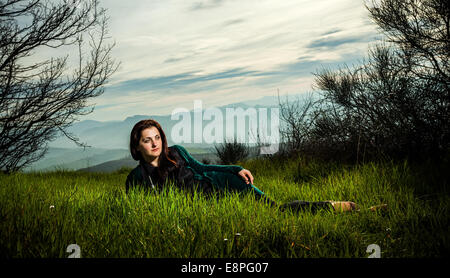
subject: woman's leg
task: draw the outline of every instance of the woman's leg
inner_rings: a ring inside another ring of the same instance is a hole
[[[334,209],[332,203],[328,201],[322,202],[312,202],[296,200],[297,201],[290,202],[282,205],[278,208],[282,211],[291,210],[297,212],[309,210],[313,212],[320,210],[324,210],[333,211]],[[266,196],[264,193],[260,194],[260,191],[253,191],[256,199],[265,203],[272,207],[279,207],[278,204]]]
[[[327,201],[316,201],[312,202],[299,200],[297,200],[281,205],[280,208],[281,211],[291,210],[295,212],[312,211],[310,212],[314,213],[320,210],[332,211],[335,209],[334,208],[331,202]]]
[[[308,201],[297,200],[281,205],[278,208],[282,211],[291,210],[295,212],[306,211],[310,211],[314,213],[320,210],[333,211],[343,212],[355,210],[356,208],[356,204],[352,202],[340,201]],[[241,187],[244,183],[244,190],[251,190],[253,193],[256,199],[262,201],[272,207],[278,207],[278,204],[266,196],[262,191],[252,184],[246,184],[240,179]]]
[[[261,195],[260,191],[253,190],[254,195],[256,199],[257,200],[265,203],[272,207],[276,207],[278,206],[276,202],[275,202],[269,198],[263,193]]]
[[[354,202],[344,201],[308,201],[296,200],[291,202],[280,205],[279,208],[282,211],[291,210],[295,212],[312,211],[310,212],[314,213],[320,210],[341,212],[352,211],[356,209],[356,205]],[[277,203],[272,200],[259,190],[253,190],[256,199],[265,203],[272,207],[278,207]]]

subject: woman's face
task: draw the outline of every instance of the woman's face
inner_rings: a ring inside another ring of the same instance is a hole
[[[144,129],[141,133],[141,137],[139,141],[138,149],[146,161],[152,161],[156,158],[161,154],[162,144],[162,140],[159,131],[156,127],[152,126],[152,127]]]

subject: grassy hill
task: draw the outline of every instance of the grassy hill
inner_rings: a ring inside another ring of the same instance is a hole
[[[50,148],[44,158],[34,163],[25,169],[25,171],[53,171],[58,169],[75,170],[88,167],[102,163],[106,161],[121,159],[129,156],[129,151],[125,149],[113,149],[91,148]]]
[[[109,161],[105,162],[89,167],[79,169],[79,171],[90,172],[103,172],[108,173],[116,171],[122,168],[133,168],[139,163],[133,159],[129,155],[128,157],[116,160]],[[207,164],[213,164],[217,162],[218,158],[216,154],[212,153],[205,153],[209,149],[199,148],[188,148],[189,153],[197,160],[200,162],[204,162],[206,159],[209,163]]]
[[[169,184],[162,192],[145,193],[140,190],[132,190],[127,196],[124,185],[127,172],[97,173],[62,171],[43,173],[30,173],[0,174],[0,257],[5,258],[63,258],[69,255],[66,250],[69,245],[75,243],[79,246],[82,258],[143,258],[320,258],[368,258],[367,247],[372,244],[379,245],[381,258],[442,257],[447,255],[450,248],[449,228],[450,198],[448,192],[448,165],[414,165],[407,163],[368,163],[356,166],[323,163],[296,158],[291,160],[251,160],[240,164],[253,173],[255,185],[269,197],[281,204],[295,199],[312,201],[335,200],[349,200],[358,203],[360,211],[351,213],[334,213],[329,211],[296,213],[289,211],[282,212],[254,199],[251,194],[228,194],[217,199],[198,194],[189,195]],[[367,208],[382,203],[388,204],[389,210],[373,212]]]

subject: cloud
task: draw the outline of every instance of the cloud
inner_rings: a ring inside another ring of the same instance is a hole
[[[262,76],[267,74],[262,72],[247,70],[243,68],[237,68],[228,70],[204,75],[194,72],[188,72],[167,76],[151,77],[127,80],[111,86],[107,87],[107,94],[116,93],[137,92],[156,91],[161,89],[180,88],[186,87],[194,84],[226,79],[230,79],[248,76]]]
[[[241,1],[209,0],[178,1],[162,0],[147,1],[143,0],[135,1],[110,0],[103,2],[111,17],[111,36],[118,42],[113,54],[122,64],[120,69],[114,76],[101,99],[96,113],[91,117],[119,118],[118,114],[113,112],[111,104],[124,113],[145,113],[151,105],[152,111],[163,111],[190,102],[195,98],[202,98],[204,102],[226,104],[237,100],[248,100],[275,93],[280,87],[280,93],[295,92],[308,89],[308,82],[313,79],[312,72],[322,67],[334,67],[339,64],[351,62],[367,53],[367,42],[373,39],[375,27],[367,23],[367,12],[361,2],[352,0],[342,0],[338,2],[326,0]],[[123,20],[123,13],[127,13],[127,20]]]
[[[247,68],[238,68],[206,74],[202,74],[198,71],[188,72],[173,75],[163,76],[156,76],[127,80],[111,86],[107,87],[106,92],[110,97],[114,95],[132,94],[137,96],[141,93],[146,95],[150,95],[150,91],[152,96],[172,94],[186,95],[190,93],[198,93],[204,91],[217,92],[223,89],[234,89],[245,92],[244,88],[261,87],[286,83],[299,78],[311,77],[315,71],[323,67],[336,68],[343,62],[356,62],[356,59],[363,57],[351,53],[344,56],[337,60],[324,60],[316,59],[312,56],[305,56],[291,62],[277,65],[270,70],[263,71],[251,70]]]
[[[314,40],[307,45],[305,46],[308,48],[312,48],[331,49],[336,48],[345,44],[357,43],[362,42],[366,42],[371,41],[365,36],[361,36],[355,37],[357,36],[353,37],[344,37],[340,38],[336,37],[331,37],[321,38]]]
[[[106,91],[108,94],[113,93],[120,93],[137,92],[153,90],[161,89],[166,88],[173,87],[180,83],[180,80],[184,80],[187,78],[191,78],[195,72],[187,72],[168,76],[148,77],[146,78],[130,79],[108,87],[107,87]]]
[[[342,29],[336,28],[331,30],[330,30],[320,35],[324,36],[334,34],[342,31]]]
[[[198,54],[191,54],[193,55],[188,55],[175,57],[171,57],[166,59],[163,63],[174,63],[182,61],[188,59],[193,58]]]
[[[187,56],[183,57],[175,58],[169,58],[165,60],[164,59],[164,63],[169,63],[178,62],[187,58]]]
[[[344,54],[338,59],[318,59],[311,56],[307,56],[301,57],[291,62],[280,64],[269,71],[261,72],[253,74],[252,76],[261,78],[247,81],[248,85],[252,85],[260,87],[267,86],[285,84],[291,84],[297,80],[302,79],[312,79],[314,74],[319,70],[326,68],[333,70],[334,69],[338,69],[344,63],[357,63],[363,56],[362,54],[348,53],[349,54]]]
[[[222,27],[225,27],[238,24],[245,22],[245,19],[241,18],[237,19],[228,20],[222,23]]]
[[[210,0],[206,1],[203,1],[195,2],[190,8],[191,11],[196,11],[200,10],[216,8],[220,7],[223,3],[225,1],[221,0]]]
[[[318,60],[314,60],[300,59],[291,63],[288,63],[280,66],[279,72],[284,73],[290,73],[290,75],[294,75],[304,77],[308,76],[312,76],[316,71],[323,68],[327,68],[332,70],[336,70],[345,63],[356,63],[364,56],[363,53],[348,53],[342,55],[339,59],[335,60],[331,59]]]

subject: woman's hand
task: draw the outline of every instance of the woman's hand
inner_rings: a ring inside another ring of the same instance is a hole
[[[238,174],[244,179],[244,180],[248,185],[250,181],[251,184],[253,184],[253,177],[250,171],[246,169],[241,170]]]

